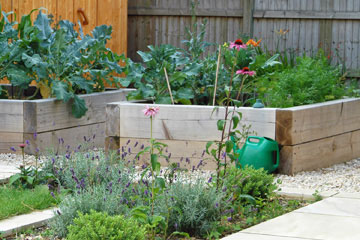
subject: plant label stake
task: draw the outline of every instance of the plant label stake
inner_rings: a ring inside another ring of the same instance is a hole
[[[171,89],[168,77],[167,71],[165,67],[164,66],[164,71],[166,79],[169,92],[171,99],[172,105],[174,105],[174,102]]]

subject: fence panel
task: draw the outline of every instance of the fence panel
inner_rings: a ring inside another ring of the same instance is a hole
[[[195,13],[199,22],[206,18],[208,19],[207,33],[204,40],[218,44],[233,40],[240,35],[249,35],[255,38],[263,40],[263,44],[271,51],[293,51],[300,55],[304,53],[309,55],[316,54],[319,48],[323,49],[328,57],[332,59],[333,64],[343,63],[350,71],[351,76],[360,76],[360,63],[359,59],[360,49],[359,43],[360,33],[360,0],[243,0],[196,0],[199,4]],[[130,57],[138,61],[137,50],[146,50],[147,45],[171,44],[183,47],[180,40],[185,39],[186,35],[184,29],[191,26],[190,0],[138,0],[129,2],[128,47]]]
[[[143,0],[137,0],[135,1],[129,1],[128,16],[128,56],[136,60],[140,60],[136,52],[139,50],[143,51],[147,49],[147,45],[171,44],[179,47],[183,47],[182,40],[187,38],[185,27],[190,28],[192,24],[191,15],[191,0],[159,0],[155,1]],[[196,10],[197,21],[198,25],[207,18],[207,23],[205,41],[213,43],[222,43],[231,39],[237,38],[242,29],[243,0],[199,0]],[[216,49],[215,45],[212,49]]]

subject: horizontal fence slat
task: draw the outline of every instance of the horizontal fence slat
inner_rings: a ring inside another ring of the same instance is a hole
[[[191,10],[187,9],[173,9],[145,8],[139,8],[133,9],[129,8],[128,12],[128,16],[179,16],[183,17],[188,16],[192,16]],[[219,9],[200,9],[196,11],[196,16],[201,17],[242,17],[243,15],[243,11],[241,10],[236,9],[232,10],[230,9],[225,10]]]
[[[324,19],[345,20],[360,20],[360,12],[328,12],[312,11],[306,10],[308,11],[293,11],[285,10],[287,11],[271,10],[266,10],[260,11],[258,10],[254,12],[254,18],[274,18],[279,19],[277,18],[283,19],[281,18],[292,19]]]

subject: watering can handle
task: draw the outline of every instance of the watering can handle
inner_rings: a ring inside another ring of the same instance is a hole
[[[280,153],[281,152],[277,151],[276,158],[276,163],[274,165],[274,170],[278,168],[279,167]]]
[[[263,142],[263,138],[256,136],[250,136],[247,138],[247,142],[251,144],[257,144],[261,142],[262,140]],[[249,141],[252,139],[256,139],[260,142],[253,142]]]

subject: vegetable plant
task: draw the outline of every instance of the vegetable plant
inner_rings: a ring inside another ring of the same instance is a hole
[[[51,19],[40,10],[35,21],[32,22],[30,16],[36,9],[29,14],[22,17],[20,23],[9,21],[5,14],[2,20],[4,27],[0,24],[0,46],[6,50],[2,52],[0,58],[0,78],[6,77],[13,86],[19,87],[20,91],[15,98],[21,98],[22,90],[27,89],[32,81],[35,81],[37,88],[34,95],[28,98],[32,100],[39,92],[43,98],[56,97],[56,99],[72,103],[72,113],[75,117],[80,118],[86,113],[87,109],[85,101],[76,94],[97,92],[105,90],[105,83],[119,87],[119,77],[115,76],[115,73],[119,74],[123,72],[119,64],[123,57],[116,54],[106,47],[106,42],[111,39],[112,26],[101,25],[95,28],[90,35],[84,35],[80,24],[79,32],[75,30],[74,24],[66,20],[62,20],[54,26],[51,25]]]

